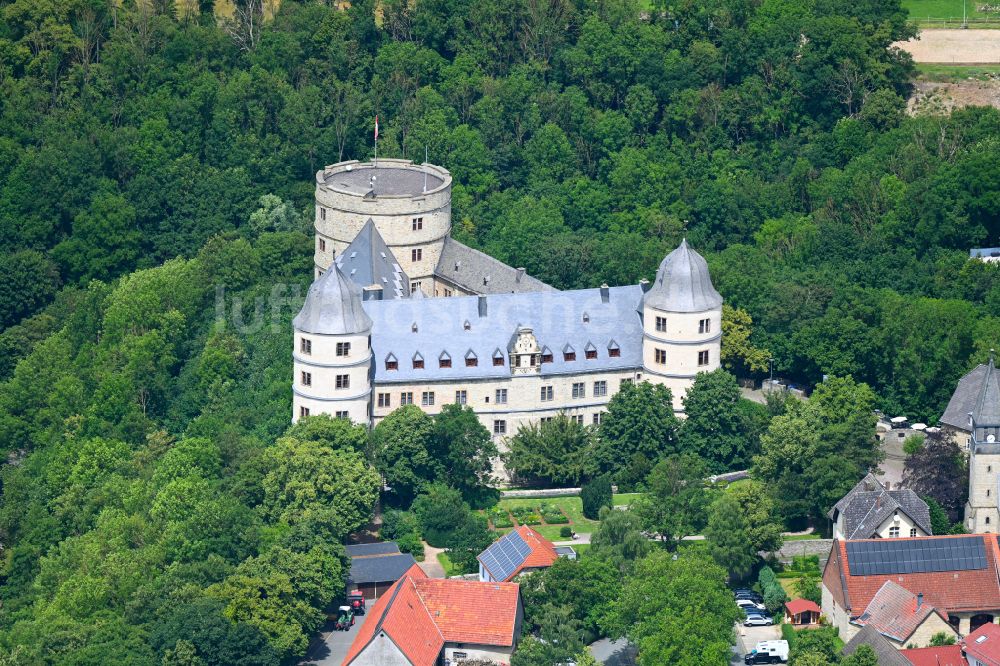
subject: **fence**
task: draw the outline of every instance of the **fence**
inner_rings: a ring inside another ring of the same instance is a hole
[[[965,28],[976,29],[974,28],[985,29],[1000,28],[1000,15],[996,16],[982,17],[928,17],[910,16],[911,19],[918,27],[928,29],[956,29]]]

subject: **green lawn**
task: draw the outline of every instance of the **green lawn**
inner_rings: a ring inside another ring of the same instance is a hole
[[[569,526],[577,533],[592,533],[599,524],[599,521],[593,521],[584,517],[582,511],[582,500],[578,497],[555,497],[538,499],[534,498],[503,499],[500,505],[509,508],[520,506],[536,507],[542,504],[553,504],[562,509],[572,522]],[[559,526],[535,525],[535,529],[548,539],[551,532],[550,528],[554,528],[555,539],[559,540]]]
[[[613,495],[613,506],[626,506],[643,494],[641,493],[621,493]]]
[[[456,567],[451,562],[446,552],[437,553],[437,558],[439,562],[444,569],[447,577],[459,575],[463,572],[456,570]]]
[[[938,64],[926,64],[918,63],[916,67],[919,78],[929,81],[944,82],[963,81],[969,79],[985,80],[991,75],[995,76],[1000,73],[1000,65],[977,65],[973,66]]]
[[[911,19],[918,20],[949,18],[961,18],[963,14],[963,0],[903,0],[902,5],[908,12]],[[965,8],[966,14],[969,18],[982,17],[987,16],[978,11],[977,7],[983,3],[976,0],[966,0]]]
[[[783,538],[785,542],[794,541],[815,540],[820,538],[819,534],[815,532],[808,534],[790,535]]]

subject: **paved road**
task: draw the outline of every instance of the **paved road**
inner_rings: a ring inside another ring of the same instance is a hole
[[[424,548],[424,561],[417,564],[429,578],[447,578],[446,573],[436,555],[444,551],[444,549],[432,547],[427,542],[423,542]]]
[[[635,647],[630,645],[626,639],[622,639],[614,641],[606,639],[602,639],[590,645],[589,649],[596,660],[600,663],[610,666],[634,666],[636,662],[637,651]]]
[[[370,615],[366,614],[356,618],[355,625],[347,632],[333,630],[331,621],[324,626],[318,637],[314,638],[313,643],[307,653],[306,658],[300,663],[321,666],[341,666],[355,637]]]

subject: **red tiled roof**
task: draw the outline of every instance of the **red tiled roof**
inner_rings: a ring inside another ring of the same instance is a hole
[[[989,666],[1000,666],[1000,625],[989,623],[983,625],[966,637],[963,642],[967,655]]]
[[[827,569],[834,563],[839,571],[824,571],[823,581],[834,593],[835,598],[844,598],[846,608],[850,609],[852,616],[860,615],[886,581],[892,581],[913,593],[923,593],[925,602],[946,613],[1000,608],[1000,582],[997,571],[998,554],[995,535],[977,535],[985,539],[986,567],[981,569],[943,571],[939,572],[878,574],[861,576],[851,575],[845,541],[835,541],[833,547],[837,552],[832,554]],[[916,537],[925,541],[935,539],[969,538],[969,535]]]
[[[522,525],[506,534],[488,547],[487,551],[501,546],[504,541],[512,538],[512,534],[517,533],[530,549],[529,553],[504,580],[508,581],[512,580],[525,569],[551,566],[558,558],[554,545],[528,526]],[[489,572],[490,568],[483,563],[482,552],[478,559]]]
[[[384,632],[415,666],[435,666],[445,640],[420,600],[414,583],[426,578],[426,574],[415,564],[378,599],[374,606],[368,611],[369,617],[353,641],[343,664],[347,666],[365,649],[378,633]]]
[[[519,585],[515,583],[493,583],[447,579],[425,579],[416,581],[417,589],[423,602],[446,641],[510,647],[513,643],[519,596]]]
[[[915,666],[969,666],[959,645],[950,645],[948,646],[917,648],[900,650],[901,654]]]
[[[794,599],[785,603],[786,611],[791,615],[797,615],[809,611],[817,613],[821,613],[820,607],[812,601],[803,599]]]
[[[886,581],[869,603],[862,615],[851,621],[861,626],[870,625],[884,635],[901,643],[905,643],[917,628],[931,615],[936,613],[940,616],[937,610],[926,602],[918,604],[917,596],[892,581]],[[947,622],[942,616],[942,621]]]
[[[500,646],[509,646],[513,644],[519,605],[519,585],[512,583],[490,583],[449,579],[428,579],[422,570],[415,565],[383,594],[369,612],[370,616],[355,638],[343,663],[347,666],[356,659],[380,632],[385,633],[415,666],[435,666],[445,642]]]

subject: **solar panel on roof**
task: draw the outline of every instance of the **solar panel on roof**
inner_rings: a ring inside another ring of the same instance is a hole
[[[517,531],[512,531],[491,545],[480,555],[480,559],[484,566],[488,569],[495,579],[501,581],[505,580],[517,570],[531,552],[530,548]]]
[[[846,547],[849,567],[852,575],[878,575],[970,570],[981,569],[987,566],[984,543],[981,535],[946,539],[890,540],[847,542]]]

